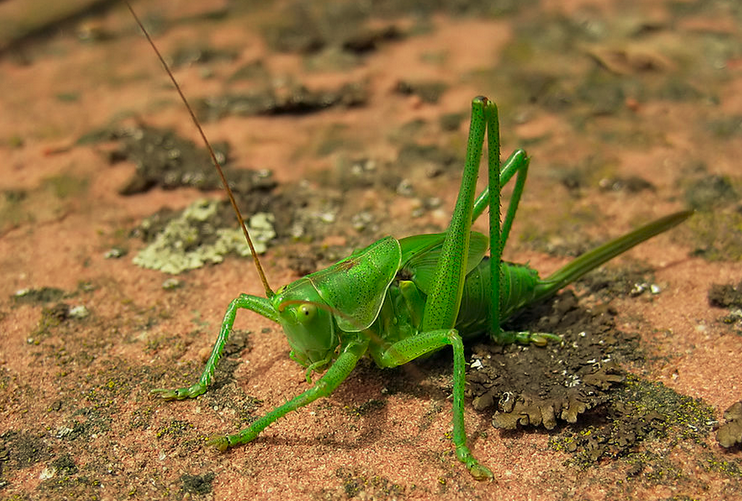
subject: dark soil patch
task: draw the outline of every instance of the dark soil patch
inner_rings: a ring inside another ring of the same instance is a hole
[[[619,364],[625,362],[641,362],[643,357],[638,345],[638,335],[624,333],[615,329],[615,310],[608,306],[600,306],[590,310],[579,306],[574,293],[566,292],[549,302],[531,310],[517,322],[505,327],[511,329],[557,333],[563,337],[562,345],[551,345],[544,348],[514,345],[500,346],[484,343],[474,346],[468,380],[476,409],[483,410],[493,407],[495,411],[493,425],[498,428],[514,429],[519,425],[531,425],[554,429],[558,420],[575,423],[579,415],[607,401],[609,388],[624,380],[624,373]]]
[[[583,467],[592,466],[602,459],[622,457],[639,450],[638,446],[644,442],[663,440],[665,447],[672,448],[682,440],[689,439],[702,443],[711,431],[714,420],[714,409],[701,400],[681,395],[661,384],[642,380],[632,375],[618,388],[613,392],[606,404],[581,425],[570,427],[551,440],[551,446],[558,450],[565,450],[574,454],[573,464]]]
[[[724,315],[719,317],[717,321],[731,329],[738,335],[742,335],[742,282],[735,284],[713,284],[709,290],[708,295],[709,306],[720,308],[724,308],[730,310]]]
[[[567,291],[529,311],[506,328],[559,334],[564,341],[559,345],[550,345],[544,348],[517,346],[495,346],[485,343],[475,345],[467,378],[475,409],[494,411],[493,424],[495,428],[513,430],[526,426],[542,426],[548,430],[561,429],[551,440],[551,447],[573,454],[573,464],[582,467],[594,465],[603,459],[625,457],[648,441],[663,440],[669,450],[686,438],[702,443],[710,432],[715,421],[713,408],[701,400],[681,395],[659,383],[651,383],[629,373],[624,367],[644,363],[639,333],[624,333],[615,327],[616,310],[606,304],[590,308],[581,307],[573,292]],[[645,457],[632,466],[635,474],[639,473],[652,459]],[[736,425],[731,413],[730,426],[726,433]],[[666,461],[663,454],[654,459]],[[567,425],[559,428],[560,422]]]
[[[52,287],[43,287],[36,289],[26,289],[18,291],[12,296],[13,302],[20,304],[44,304],[50,302],[58,301],[65,296],[65,292],[60,289]]]
[[[47,460],[51,455],[48,444],[42,435],[24,431],[9,431],[2,434],[0,438],[3,442],[2,449],[0,449],[0,464],[11,469],[20,469],[29,467],[41,461]]]
[[[209,472],[202,475],[190,475],[186,474],[181,477],[182,485],[182,489],[185,493],[205,495],[212,492],[212,483],[215,477],[214,472]]]
[[[709,305],[720,308],[742,308],[742,282],[735,285],[731,284],[713,284],[708,293]]]
[[[179,136],[173,130],[156,128],[143,125],[126,127],[110,127],[92,131],[79,139],[77,144],[88,144],[106,141],[119,141],[119,147],[109,153],[109,160],[112,164],[122,161],[130,161],[137,166],[134,176],[118,191],[124,195],[132,195],[145,192],[155,187],[160,187],[167,190],[182,187],[190,187],[205,191],[222,189],[223,186],[206,148]],[[212,146],[230,184],[238,193],[246,194],[255,191],[268,191],[275,187],[275,183],[266,172],[235,169],[230,163],[228,143],[214,143]]]
[[[313,113],[335,106],[352,107],[364,104],[368,99],[368,91],[364,83],[348,83],[336,89],[326,90],[311,90],[299,84],[294,84],[283,92],[277,93],[273,87],[248,94],[227,94],[220,96],[195,101],[195,113],[201,121],[213,121],[232,115],[240,116],[293,114],[298,115]]]

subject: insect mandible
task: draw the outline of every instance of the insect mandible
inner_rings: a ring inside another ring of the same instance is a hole
[[[475,458],[468,446],[464,422],[465,363],[464,341],[486,334],[495,342],[543,345],[561,338],[549,333],[511,332],[502,330],[501,323],[516,312],[550,296],[593,269],[642,242],[676,226],[692,215],[692,211],[681,211],[659,219],[580,256],[550,276],[543,279],[529,266],[501,261],[502,256],[527,178],[529,159],[524,150],[517,150],[501,164],[497,105],[483,96],[473,99],[465,166],[456,205],[445,233],[417,235],[400,239],[388,236],[325,269],[306,276],[273,292],[269,285],[235,201],[215,154],[178,84],[135,12],[127,2],[130,10],[166,70],[197,127],[217,169],[249,245],[267,297],[241,294],[229,304],[215,345],[198,382],[187,388],[151,390],[165,400],[196,398],[207,391],[239,309],[248,309],[280,324],[291,348],[290,357],[305,368],[308,383],[314,372],[325,371],[309,390],[271,411],[238,433],[216,437],[208,442],[222,450],[254,440],[264,429],[290,412],[330,394],[350,375],[360,358],[368,354],[380,368],[395,367],[448,346],[453,349],[453,441],[457,457],[477,480],[493,479],[493,473]],[[488,150],[488,186],[476,197],[476,184],[485,136]],[[515,176],[515,185],[504,219],[501,215],[500,190]],[[489,207],[489,236],[471,230],[471,224]]]

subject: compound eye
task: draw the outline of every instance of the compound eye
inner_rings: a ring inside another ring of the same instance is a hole
[[[309,304],[302,304],[298,309],[297,314],[298,312],[299,321],[305,322],[310,321],[315,317],[317,309],[315,305]]]

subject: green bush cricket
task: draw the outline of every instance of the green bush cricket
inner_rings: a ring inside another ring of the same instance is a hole
[[[453,440],[457,457],[479,481],[493,478],[492,472],[475,458],[467,445],[464,421],[465,359],[463,342],[487,333],[497,343],[545,344],[561,339],[553,334],[502,331],[501,323],[522,309],[548,297],[595,268],[644,241],[678,225],[692,215],[692,210],[668,215],[584,254],[543,280],[527,265],[507,263],[501,259],[526,181],[529,159],[524,150],[517,150],[501,165],[497,106],[485,97],[474,98],[465,165],[457,202],[449,226],[444,233],[418,235],[400,239],[386,237],[323,270],[310,274],[274,292],[270,287],[230,189],[214,154],[180,87],[130,5],[129,9],[160,59],[192,117],[218,171],[250,247],[267,297],[240,294],[228,307],[217,340],[199,382],[187,388],[151,390],[165,400],[196,398],[208,389],[239,309],[251,310],[281,325],[291,348],[290,357],[305,368],[308,383],[315,371],[326,371],[310,389],[253,422],[249,427],[233,435],[218,436],[208,442],[222,450],[254,440],[266,427],[291,412],[331,393],[348,377],[361,357],[368,354],[380,368],[395,367],[450,345],[453,350]],[[476,183],[486,135],[488,156],[488,187],[475,198]],[[500,190],[515,176],[515,187],[503,220],[500,211]],[[471,230],[471,225],[489,207],[489,236]]]

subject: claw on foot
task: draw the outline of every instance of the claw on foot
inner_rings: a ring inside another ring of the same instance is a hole
[[[531,344],[541,347],[546,346],[550,342],[556,342],[560,343],[563,339],[561,337],[553,334],[545,333],[532,333],[531,336]]]
[[[196,384],[188,388],[180,388],[176,390],[164,389],[154,389],[149,393],[156,395],[165,400],[182,400],[190,398],[194,398],[206,392],[206,388],[202,385]]]
[[[218,435],[211,438],[207,441],[207,445],[216,447],[220,452],[225,452],[229,446],[229,442],[227,436],[222,435]]]
[[[477,480],[490,480],[494,478],[493,473],[485,466],[479,463],[474,457],[469,449],[464,443],[456,447],[456,454],[458,459],[465,464],[471,475]]]
[[[560,336],[548,333],[533,333],[526,331],[515,333],[515,341],[520,344],[529,345],[534,345],[540,347],[546,346],[550,342],[561,342],[562,340]]]
[[[158,396],[165,400],[174,400],[178,399],[178,393],[176,390],[162,389],[154,389],[150,391],[150,394]]]
[[[474,464],[469,467],[469,470],[472,476],[477,480],[482,481],[489,480],[493,480],[494,476],[491,470],[485,466],[478,464]]]

